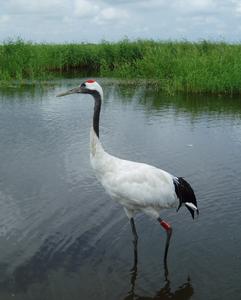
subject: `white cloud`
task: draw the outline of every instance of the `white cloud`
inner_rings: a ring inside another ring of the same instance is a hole
[[[111,6],[102,1],[98,1],[98,0],[90,2],[91,1],[83,0],[75,0],[74,5],[74,12],[75,16],[82,18],[93,18],[91,20],[100,25],[110,22],[114,20],[119,21],[124,20],[129,17],[128,16],[128,12],[125,10],[118,7]]]
[[[73,22],[72,18],[71,18],[68,16],[64,16],[62,19],[63,23],[70,24]]]
[[[82,17],[87,17],[94,16],[100,11],[100,7],[98,3],[94,3],[92,0],[92,2],[84,0],[75,0],[74,10],[74,14],[77,16]]]
[[[7,9],[11,12],[15,14],[20,14],[35,13],[39,14],[42,13],[46,13],[53,12],[53,11],[57,12],[67,5],[67,1],[65,0],[50,0],[52,1],[46,0],[9,0],[7,5]]]
[[[237,4],[235,6],[235,10],[237,14],[241,14],[241,1],[234,4]]]
[[[10,16],[8,15],[0,15],[0,24],[5,24],[10,20]]]
[[[216,8],[216,4],[214,0],[177,0],[173,2],[173,6],[176,8],[182,10],[180,11],[193,12],[208,12],[212,11]]]
[[[148,1],[145,0],[141,1],[137,1],[139,2],[135,4],[146,9],[151,9],[160,7],[165,6],[167,2],[164,0],[150,0]]]
[[[95,21],[100,24],[105,22],[109,22],[114,20],[117,21],[125,20],[129,16],[127,12],[126,11],[121,9],[117,9],[113,7],[107,7],[103,9],[102,9],[97,16],[96,15]]]
[[[171,1],[163,0],[56,0],[0,0],[0,42],[10,37],[20,36],[27,40],[38,41],[58,42],[67,41],[75,41],[79,42],[84,41],[100,41],[103,37],[107,40],[118,40],[126,36],[133,38],[166,39],[181,39],[185,38],[190,40],[211,39],[218,39],[221,33],[224,40],[235,41],[239,40],[240,30],[241,10],[241,0],[173,0]]]
[[[119,17],[119,13],[116,9],[112,7],[108,7],[108,8],[103,9],[100,14],[103,19],[109,20],[116,19],[114,18]]]

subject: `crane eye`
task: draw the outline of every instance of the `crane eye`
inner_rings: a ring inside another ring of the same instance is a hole
[[[83,83],[82,82],[81,87],[85,87],[84,88],[87,86],[85,85],[87,84]]]

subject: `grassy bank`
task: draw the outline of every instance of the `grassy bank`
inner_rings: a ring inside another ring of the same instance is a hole
[[[33,79],[47,79],[52,76],[66,72],[89,72],[99,76],[105,76],[118,78],[139,79],[147,79],[151,81],[155,84],[155,88],[171,93],[177,92],[196,93],[241,94],[241,45],[237,44],[233,45],[224,43],[212,43],[204,41],[199,43],[181,42],[167,42],[139,41],[131,42],[124,40],[117,43],[85,44],[35,44],[18,40],[13,42],[9,41],[0,46],[0,83],[7,83],[13,80]]]

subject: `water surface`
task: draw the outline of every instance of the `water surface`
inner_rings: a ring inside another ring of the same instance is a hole
[[[0,90],[0,299],[90,299],[239,299],[241,291],[241,238],[240,234],[241,216],[241,99],[200,96],[181,96],[169,97],[153,91],[152,87],[120,85],[111,81],[99,79],[106,93],[101,118],[100,134],[103,145],[108,152],[122,158],[149,163],[164,169],[177,176],[184,176],[192,185],[196,193],[200,210],[200,218],[194,221],[184,207],[177,214],[175,210],[164,210],[161,217],[170,222],[174,230],[168,258],[168,271],[163,264],[165,234],[156,221],[142,214],[136,216],[136,224],[139,235],[138,252],[138,264],[133,268],[133,246],[130,226],[122,208],[108,197],[96,179],[89,163],[89,135],[93,106],[92,97],[85,95],[73,95],[63,98],[55,98],[56,94],[79,84],[79,80],[67,79],[54,86],[11,88]]]

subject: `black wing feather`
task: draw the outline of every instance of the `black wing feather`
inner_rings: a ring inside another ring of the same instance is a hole
[[[189,183],[181,177],[177,177],[179,178],[175,178],[173,181],[175,188],[175,192],[179,200],[179,205],[177,211],[178,211],[183,203],[188,202],[193,203],[197,208],[197,203],[195,195],[193,190]]]

